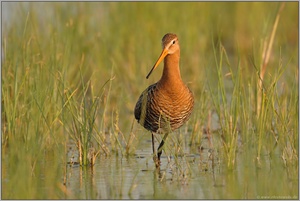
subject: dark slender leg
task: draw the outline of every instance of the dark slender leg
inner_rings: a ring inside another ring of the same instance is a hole
[[[152,144],[153,154],[156,155],[155,151],[154,142],[154,135],[151,131],[152,137]]]
[[[160,161],[160,157],[162,153],[162,149],[167,137],[169,133],[166,133],[163,138],[158,148],[158,155],[157,153],[158,157],[158,161]]]

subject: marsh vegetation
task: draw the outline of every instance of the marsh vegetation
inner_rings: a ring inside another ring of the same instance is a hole
[[[1,95],[2,147],[2,199],[8,199],[168,199],[172,198],[199,199],[266,199],[298,199],[299,109],[298,2],[146,2],[4,2],[3,6],[14,11],[2,22],[2,91]],[[145,77],[161,51],[160,37],[169,32],[178,34],[181,46],[181,72],[183,79],[193,91],[195,98],[195,107],[189,122],[169,136],[165,146],[160,170],[156,171],[151,154],[151,134],[139,125],[134,118],[133,110],[140,93],[148,86],[158,80],[161,75],[162,67],[158,68],[147,81]]]

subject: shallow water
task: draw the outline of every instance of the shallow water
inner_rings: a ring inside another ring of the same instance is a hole
[[[83,169],[79,166],[69,166],[67,170],[67,181],[66,185],[67,193],[66,198],[89,199],[298,199],[298,173],[292,172],[282,166],[278,159],[273,159],[272,163],[268,160],[262,164],[259,169],[255,164],[255,160],[248,154],[238,152],[236,160],[237,164],[233,170],[226,169],[222,163],[216,152],[212,152],[205,144],[198,154],[188,154],[183,157],[167,157],[163,152],[161,168],[156,169],[151,157],[151,141],[145,140],[141,143],[140,148],[135,156],[125,157],[119,156],[99,157],[94,167],[88,167]],[[297,177],[292,178],[293,173]]]
[[[285,168],[279,156],[274,156],[271,161],[268,155],[261,159],[262,163],[258,168],[255,162],[255,158],[253,154],[248,152],[238,152],[236,159],[236,167],[229,171],[216,150],[214,152],[206,146],[206,143],[202,143],[203,148],[199,149],[199,153],[189,154],[182,156],[170,156],[164,152],[161,159],[161,169],[156,169],[152,160],[151,149],[151,140],[144,139],[136,151],[137,154],[127,157],[112,154],[110,157],[100,156],[93,167],[82,167],[78,165],[67,165],[66,178],[65,185],[62,177],[54,179],[57,169],[64,169],[65,163],[56,167],[50,159],[44,164],[37,164],[37,169],[43,169],[40,175],[27,175],[16,182],[24,182],[23,178],[31,179],[29,183],[25,182],[29,186],[25,186],[26,192],[15,188],[14,183],[10,184],[12,175],[8,175],[8,171],[9,165],[5,163],[2,167],[2,198],[7,198],[60,199],[298,199],[298,168]],[[17,170],[21,171],[23,167],[20,166]]]

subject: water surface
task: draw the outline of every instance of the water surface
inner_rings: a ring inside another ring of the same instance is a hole
[[[198,153],[190,154],[186,154],[182,157],[167,156],[163,152],[161,168],[156,169],[151,157],[151,141],[146,139],[141,143],[135,155],[127,157],[117,156],[104,157],[104,156],[99,157],[94,167],[82,168],[78,166],[68,167],[68,172],[67,187],[69,194],[66,198],[90,199],[298,199],[298,179],[291,175],[298,176],[297,172],[289,172],[289,170],[281,165],[279,156],[275,156],[271,163],[269,159],[264,159],[265,162],[258,168],[255,162],[255,157],[250,153],[238,152],[236,160],[237,164],[235,169],[231,170],[227,169],[215,150],[210,149],[206,139],[203,140],[202,148]]]

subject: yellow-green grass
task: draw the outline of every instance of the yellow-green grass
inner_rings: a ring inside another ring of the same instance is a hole
[[[66,169],[62,169],[70,160],[67,156],[69,142],[75,142],[82,157],[79,161],[81,165],[89,165],[95,163],[95,157],[110,156],[115,154],[129,156],[135,153],[140,140],[151,137],[149,133],[136,123],[133,113],[134,106],[140,94],[146,87],[159,79],[162,71],[162,66],[156,70],[148,80],[144,78],[158,57],[161,50],[160,40],[165,33],[174,31],[179,37],[181,48],[181,73],[184,80],[195,94],[196,106],[189,122],[181,128],[178,135],[169,135],[164,154],[175,156],[175,165],[182,167],[178,156],[183,156],[188,149],[192,153],[201,143],[204,129],[212,139],[211,148],[217,150],[225,165],[230,169],[235,169],[236,152],[242,150],[253,154],[248,158],[256,161],[260,168],[262,156],[268,155],[268,161],[275,157],[280,158],[283,166],[297,168],[298,158],[298,12],[298,2],[286,2],[280,16],[269,61],[264,78],[261,108],[257,110],[258,83],[264,48],[270,39],[273,26],[281,4],[276,2],[161,2],[157,3],[149,2],[78,2],[66,3],[56,2],[52,3],[11,3],[17,10],[11,19],[9,25],[3,24],[2,47],[2,170],[3,198],[63,198],[65,192],[60,184],[66,182]],[[38,187],[42,185],[36,178],[41,175],[49,179],[43,180],[55,184],[41,192]],[[178,170],[189,171],[189,167],[183,167]],[[52,171],[44,171],[51,164]],[[189,149],[179,148],[186,145]]]

